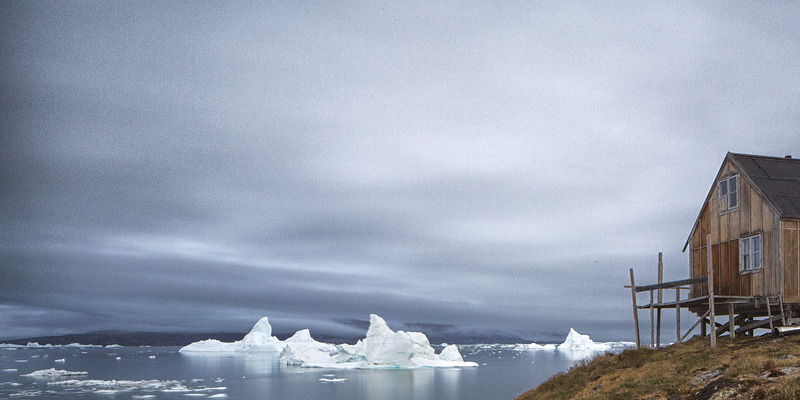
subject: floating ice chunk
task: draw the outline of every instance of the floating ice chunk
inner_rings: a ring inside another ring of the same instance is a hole
[[[6,372],[16,372],[19,370],[15,368],[6,368],[8,369],[4,369],[1,371]]]
[[[374,314],[370,315],[370,325],[365,338],[354,345],[343,344],[332,347],[321,343],[315,347],[301,347],[288,343],[281,355],[281,362],[306,367],[345,368],[407,368],[430,367],[474,367],[477,363],[465,362],[454,345],[446,347],[441,354],[437,355],[424,334],[419,332],[392,331],[381,317]],[[305,333],[296,335],[304,339]]]
[[[275,352],[279,352],[283,349],[284,344],[272,335],[272,328],[266,316],[258,321],[247,335],[242,340],[234,342],[224,342],[214,339],[205,340],[192,343],[180,349],[180,352],[237,352],[242,351]]]
[[[154,355],[152,355],[147,358],[151,359],[155,359],[157,357]]]
[[[558,346],[554,344],[548,344],[542,345],[535,343],[531,343],[529,344],[525,344],[520,346],[521,351],[522,350],[555,350]]]
[[[329,382],[334,383],[339,382],[343,382],[347,380],[346,378],[319,378],[318,381],[321,382]]]
[[[61,358],[63,359],[58,359],[54,360],[54,362],[59,363],[65,363],[65,359]]]
[[[173,380],[169,381],[149,380],[136,381],[122,380],[65,380],[46,383],[51,386],[57,386],[87,390],[92,390],[96,392],[103,391],[114,391],[139,390],[152,391],[156,390],[167,391],[171,391],[174,389],[186,389],[183,391],[189,391],[178,381]]]
[[[564,342],[557,347],[560,350],[605,351],[610,350],[611,346],[606,343],[597,343],[591,340],[590,336],[581,334],[571,328],[569,333]]]
[[[32,372],[31,373],[22,375],[23,376],[35,378],[57,378],[75,376],[81,376],[88,375],[88,372],[77,371],[57,370],[54,368],[49,368],[51,369],[40,370]]]

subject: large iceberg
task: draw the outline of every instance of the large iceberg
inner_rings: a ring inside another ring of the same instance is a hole
[[[281,362],[288,365],[299,365],[305,367],[340,368],[408,368],[431,367],[476,367],[477,363],[464,361],[456,345],[446,346],[438,356],[425,334],[417,332],[392,331],[381,317],[372,313],[370,317],[370,325],[365,338],[354,345],[338,345],[332,349],[328,347],[300,345],[286,341],[286,347],[281,355]]]
[[[477,363],[464,361],[456,345],[448,345],[437,355],[424,333],[416,332],[392,331],[381,317],[372,313],[370,317],[370,325],[365,338],[354,345],[344,344],[336,345],[319,342],[313,339],[308,328],[299,331],[283,342],[272,336],[272,329],[266,317],[262,318],[242,340],[234,342],[223,342],[213,339],[196,342],[182,348],[180,352],[220,352],[261,351],[280,352],[281,364],[305,367],[336,368],[408,368],[431,367],[476,367]]]
[[[214,339],[205,340],[192,343],[180,349],[180,352],[237,352],[241,351],[256,352],[278,352],[282,351],[284,347],[284,343],[272,335],[272,328],[266,316],[258,321],[247,335],[246,334],[242,340],[233,342],[224,342]]]

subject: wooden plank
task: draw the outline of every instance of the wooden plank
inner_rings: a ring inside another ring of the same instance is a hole
[[[651,339],[650,344],[651,342],[651,348],[655,348],[656,347],[655,338],[654,315],[654,294],[653,290],[650,290],[649,295],[650,293],[650,308],[649,306],[650,314],[650,321]]]
[[[678,341],[679,343],[683,341],[697,326],[698,325],[705,321],[706,317],[709,315],[709,311],[705,311],[707,312],[697,320]],[[701,336],[705,336],[705,325],[704,322],[701,328]]]
[[[712,259],[716,261],[714,267],[715,275],[714,279],[715,285],[715,289],[714,287],[715,294],[731,294],[729,288],[729,280],[727,276],[727,272],[722,264],[722,259],[720,255],[722,245],[721,243],[712,246]]]
[[[648,291],[652,290],[661,289],[669,289],[674,288],[680,286],[684,286],[692,284],[704,283],[708,281],[708,277],[702,275],[702,277],[673,281],[650,285],[638,286],[634,289],[638,292]]]
[[[798,274],[800,270],[798,263],[800,256],[800,241],[798,238],[798,229],[792,229],[794,224],[789,220],[784,223],[783,235],[784,261],[783,259],[784,271],[784,292],[787,298],[791,298],[790,302],[797,302],[799,284],[798,279]]]
[[[656,339],[657,345],[660,349],[661,335],[661,317],[662,311],[660,307],[657,311],[657,323],[656,321],[657,328]],[[659,251],[658,258],[658,283],[661,284],[663,283],[663,253]],[[658,302],[660,305],[663,301],[663,295],[662,293],[663,289],[657,289],[658,297]]]
[[[680,289],[676,287],[676,335],[677,343],[681,343],[681,319],[680,296]]]
[[[640,348],[640,337],[638,315],[636,293],[636,288],[634,278],[634,272],[633,268],[630,268],[630,272],[631,290],[632,296],[633,312],[635,328],[636,348]]]
[[[707,260],[709,283],[708,281],[709,299],[709,313],[711,331],[710,334],[710,344],[711,348],[716,347],[716,330],[715,315],[714,292],[714,272],[712,256],[713,250],[706,253],[708,258]],[[709,234],[707,241],[710,242],[711,238]]]
[[[763,231],[763,202],[759,195],[754,191],[751,187],[749,191],[751,196],[750,211],[750,232],[754,232]]]
[[[751,232],[750,209],[750,196],[751,190],[750,188],[743,179],[738,179],[739,183],[740,207],[738,212],[733,213],[733,217],[739,219],[739,235],[729,237],[728,239]]]

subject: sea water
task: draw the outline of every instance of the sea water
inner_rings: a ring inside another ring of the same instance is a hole
[[[373,399],[390,400],[429,400],[511,399],[594,353],[550,350],[528,350],[525,346],[493,344],[458,346],[465,360],[479,363],[477,368],[435,368],[354,370],[307,368],[281,365],[277,353],[179,353],[179,347],[54,347],[50,348],[0,347],[0,399],[14,398],[163,399],[212,398],[286,400],[316,399],[349,400]],[[88,374],[80,376],[64,376],[46,379],[23,376],[32,372],[51,368]]]

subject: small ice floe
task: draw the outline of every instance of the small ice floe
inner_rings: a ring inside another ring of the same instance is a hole
[[[4,369],[1,371],[6,372],[16,372],[19,370],[15,368],[6,368],[8,369]]]
[[[346,378],[319,378],[318,381],[321,382],[331,382],[329,383],[343,382],[347,380]]]
[[[65,359],[61,358],[63,359],[58,359],[54,360],[54,362],[59,363],[65,363]]]
[[[227,394],[221,393],[219,394],[215,394],[208,397],[209,398],[227,398],[228,396]]]
[[[21,360],[16,360],[13,362],[22,363],[28,362],[28,360],[27,359],[23,359]]]
[[[116,348],[123,347],[122,345],[116,344],[111,344],[104,347],[107,348]]]
[[[180,381],[170,381],[148,380],[135,381],[123,380],[74,380],[68,380],[56,381],[47,383],[48,386],[57,386],[70,389],[78,389],[91,391],[97,393],[101,392],[109,394],[113,392],[136,390],[153,391],[158,390],[166,392],[175,389],[184,389],[181,391],[190,391],[182,385]]]
[[[147,358],[151,359],[155,359],[157,357],[154,355],[152,355]]]
[[[49,368],[51,369],[40,370],[32,372],[28,374],[20,375],[25,377],[40,378],[53,379],[65,377],[79,376],[83,376],[88,375],[88,372],[81,371],[77,371],[57,370],[54,368]]]
[[[121,356],[118,356],[114,359],[119,360],[123,359],[122,358]]]
[[[6,386],[10,386],[14,387],[21,386],[21,383],[15,382],[0,382],[0,387]]]
[[[156,396],[151,394],[146,394],[148,395],[132,395],[131,398],[137,400],[152,399],[156,398]]]

